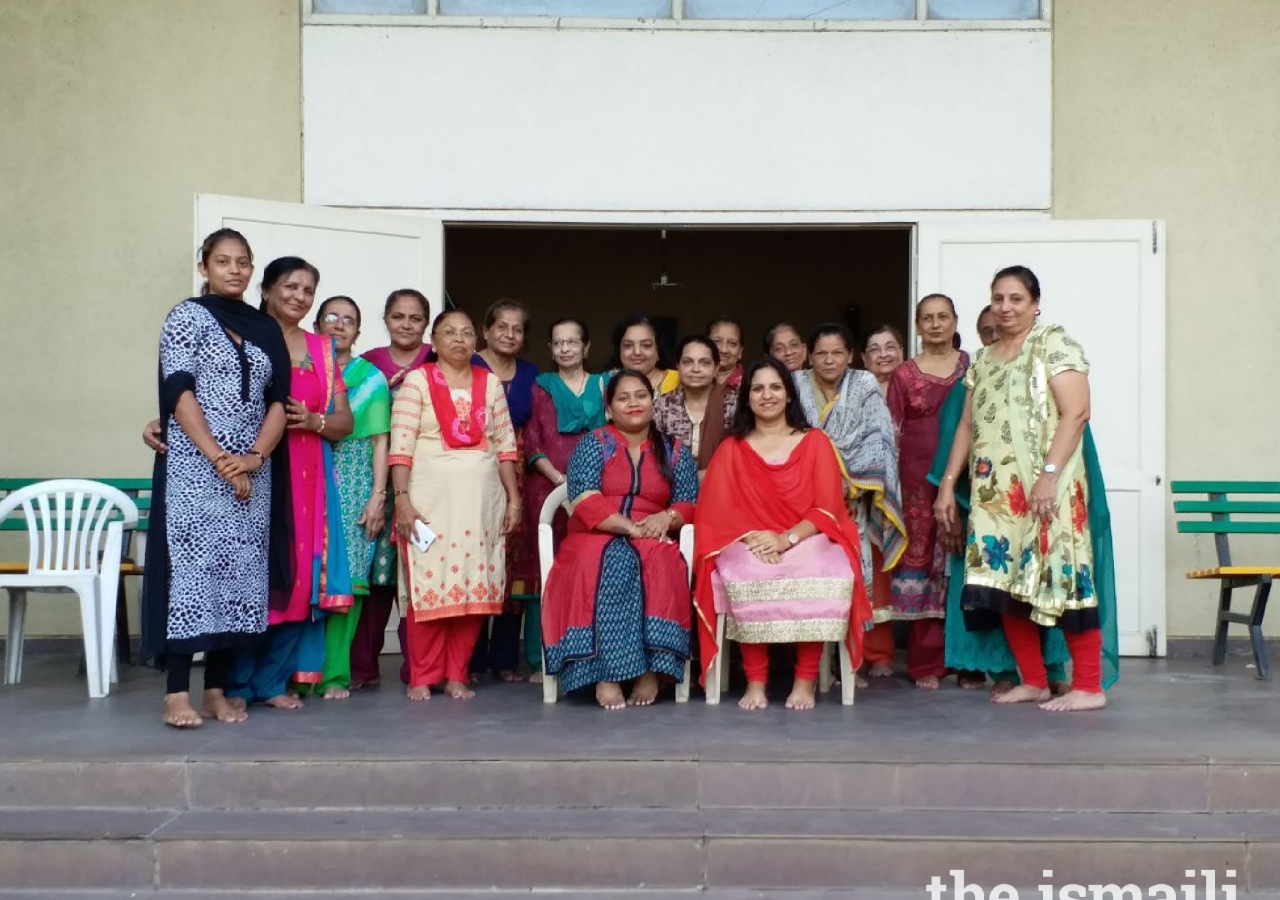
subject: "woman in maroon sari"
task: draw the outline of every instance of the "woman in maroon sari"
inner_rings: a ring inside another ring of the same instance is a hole
[[[624,369],[610,379],[605,397],[613,423],[583,436],[568,463],[568,493],[574,503],[567,536],[559,548],[543,594],[542,627],[548,673],[559,677],[566,692],[595,683],[597,703],[604,709],[649,705],[657,698],[659,674],[680,680],[689,657],[691,605],[687,568],[672,535],[693,518],[698,489],[696,462],[683,444],[666,440],[653,425],[652,384],[642,372]],[[634,679],[630,697],[624,701],[621,682]]]
[[[367,685],[375,686],[380,682],[379,657],[383,649],[386,627],[397,593],[396,570],[396,549],[392,535],[394,503],[387,502],[385,526],[376,543],[373,562],[369,576],[369,594],[365,601],[351,648],[351,686],[353,690]],[[386,379],[393,399],[402,385],[406,376],[426,363],[431,350],[424,337],[430,318],[430,306],[426,297],[417,290],[406,288],[394,291],[388,296],[384,310],[384,324],[390,337],[390,345],[365,352],[363,358],[377,367]],[[408,680],[406,668],[402,673],[402,680]],[[401,630],[401,645],[406,644]]]
[[[946,550],[932,511],[938,490],[927,480],[939,442],[939,414],[953,386],[968,370],[969,356],[958,348],[956,313],[951,299],[935,293],[922,299],[916,307],[916,327],[922,343],[922,352],[896,369],[890,379],[887,400],[898,437],[901,489],[908,544],[891,580],[893,619],[909,621],[907,657],[908,676],[919,688],[936,689],[946,672],[943,621],[946,603]]]

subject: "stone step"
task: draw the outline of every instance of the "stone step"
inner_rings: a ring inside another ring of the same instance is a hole
[[[1184,871],[1211,869],[1242,892],[1280,891],[1280,816],[1272,814],[969,812],[936,811],[589,809],[384,811],[187,811],[66,809],[0,811],[0,872],[9,888],[223,891],[500,890],[598,891],[732,889],[804,889],[915,890],[919,898],[933,876],[964,868],[968,882],[989,887],[1003,883],[1027,889],[1039,884],[1193,884]]]
[[[1280,764],[1258,763],[1053,764],[1051,779],[1040,765],[927,762],[878,763],[699,760],[490,761],[380,760],[241,761],[197,760],[177,761],[95,762],[0,761],[0,807],[44,808],[75,807],[182,809],[268,809],[605,808],[707,809],[734,808],[1065,811],[1130,812],[1266,812],[1280,807]]]

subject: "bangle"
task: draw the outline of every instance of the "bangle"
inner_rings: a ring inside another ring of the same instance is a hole
[[[667,508],[666,513],[673,522],[677,518],[678,514],[673,508]]]
[[[254,448],[250,448],[245,455],[249,455],[256,456],[260,461],[265,462],[265,458],[264,454],[260,451]]]
[[[406,495],[409,493],[408,489],[400,490],[398,489],[393,492],[394,496]]]
[[[318,434],[323,432],[326,426],[326,418],[324,414],[319,414],[320,423],[316,430]]]

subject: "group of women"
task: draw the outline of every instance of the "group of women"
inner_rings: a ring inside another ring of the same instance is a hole
[[[943,294],[924,298],[915,312],[922,353],[906,361],[903,337],[890,325],[873,330],[860,345],[843,325],[822,325],[806,340],[788,323],[767,332],[764,357],[744,366],[742,327],[722,316],[667,357],[652,322],[637,314],[618,322],[606,375],[589,372],[590,332],[582,321],[564,317],[549,327],[550,372],[522,360],[529,312],[514,300],[491,306],[480,329],[459,309],[431,317],[427,298],[408,288],[390,295],[383,312],[391,344],[353,358],[362,313],[351,297],[331,296],[311,315],[321,273],[304,260],[286,256],[265,267],[260,309],[245,301],[254,261],[245,237],[227,228],[206,238],[199,256],[206,292],[173,308],[161,332],[160,417],[143,435],[158,454],[144,601],[143,655],[168,669],[164,722],[175,727],[244,720],[252,702],[296,710],[309,693],[336,700],[379,681],[378,659],[393,605],[398,604],[408,698],[471,697],[475,672],[517,680],[525,662],[538,680],[543,662],[566,690],[593,687],[601,708],[647,705],[695,659],[704,675],[737,643],[746,675],[745,710],[767,707],[771,644],[795,645],[788,709],[812,708],[824,643],[842,642],[870,677],[893,674],[894,620],[904,622],[908,676],[924,689],[954,670],[966,688],[994,679],[997,702],[1033,700],[1054,711],[1104,706],[1114,657],[1114,614],[1105,497],[1089,432],[1087,364],[1078,345],[1059,328],[1036,325],[1040,286],[1024,267],[1002,270],[991,285],[995,332],[972,364],[959,347],[954,306]],[[569,511],[554,518],[557,552],[545,585],[539,581],[537,526],[549,496],[563,484]],[[198,711],[190,696],[189,673],[196,652],[205,653],[204,695]],[[694,524],[694,567],[689,573],[676,540],[683,525]]]

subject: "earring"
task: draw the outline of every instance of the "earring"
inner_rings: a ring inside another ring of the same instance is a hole
[[[1039,318],[1041,314],[1041,310],[1037,307],[1035,314],[1035,318]]]

